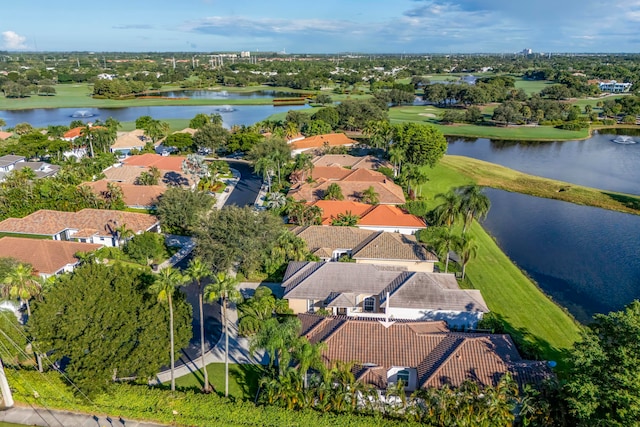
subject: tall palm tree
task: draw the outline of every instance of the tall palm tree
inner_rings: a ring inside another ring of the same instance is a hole
[[[461,191],[461,201],[460,208],[464,216],[463,234],[464,234],[474,219],[486,218],[491,205],[489,198],[483,193],[481,188],[475,185],[464,188]]]
[[[361,202],[365,203],[375,205],[379,203],[379,193],[376,192],[374,187],[370,186],[362,192]]]
[[[228,302],[238,302],[242,301],[242,296],[240,292],[237,288],[239,281],[225,272],[220,272],[214,276],[214,282],[206,286],[204,290],[205,299],[210,303],[220,298],[223,311],[223,321],[225,325],[225,396],[228,396],[228,366],[229,362],[228,358],[229,354],[229,325],[227,313],[227,306]]]
[[[28,318],[31,318],[31,313],[29,301],[32,298],[40,294],[41,288],[34,274],[33,269],[30,265],[21,263],[8,273],[4,281],[3,290],[3,294],[13,297],[18,297],[22,303],[26,305]]]
[[[448,273],[449,257],[449,253],[453,247],[456,247],[460,238],[455,234],[454,234],[452,229],[448,227],[439,227],[433,231],[433,237],[431,243],[438,255],[445,258],[445,273]]]
[[[94,157],[93,138],[93,131],[94,131],[91,125],[92,124],[87,124],[81,129],[80,134],[81,138],[85,141],[89,143],[91,156],[92,158]]]
[[[185,278],[180,272],[172,267],[161,270],[150,290],[158,295],[158,301],[161,302],[167,301],[169,309],[170,348],[171,374],[171,390],[175,392],[175,380],[174,373],[175,369],[174,328],[173,298],[176,288],[184,284]]]
[[[389,154],[390,160],[394,166],[394,176],[398,176],[401,171],[402,162],[406,159],[405,150],[398,146],[393,145],[389,150]]]
[[[320,342],[313,344],[309,342],[306,338],[301,337],[293,348],[293,358],[298,361],[300,373],[302,377],[304,388],[308,388],[308,369],[317,369],[322,373],[326,368],[323,362],[322,353],[326,348],[327,346],[325,342]]]
[[[211,391],[211,387],[209,383],[208,372],[205,363],[205,326],[203,306],[203,279],[210,277],[213,273],[209,267],[203,261],[199,257],[191,259],[185,272],[188,279],[195,281],[198,287],[198,301],[199,305],[200,327],[201,357],[204,379],[204,386],[203,391],[207,393]]]
[[[256,334],[251,338],[250,347],[251,351],[254,352],[259,349],[264,349],[267,353],[269,357],[269,366],[278,365],[278,374],[282,373],[283,368],[287,366],[290,359],[290,355],[289,351],[299,334],[301,326],[300,321],[295,317],[287,317],[283,322],[279,322],[277,318],[273,318],[266,320]]]
[[[443,203],[439,205],[434,209],[434,213],[439,223],[448,227],[451,228],[459,217],[461,213],[461,199],[460,195],[450,190],[448,193],[441,193],[436,195],[436,199],[442,199]]]
[[[460,258],[460,260],[462,267],[462,279],[465,279],[466,266],[469,261],[477,256],[478,245],[473,237],[465,235],[462,238],[458,239],[456,243],[455,250]]]

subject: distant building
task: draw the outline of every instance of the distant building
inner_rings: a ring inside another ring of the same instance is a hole
[[[620,83],[615,80],[609,80],[607,81],[598,81],[598,85],[601,91],[605,92],[616,93],[620,93],[629,92],[633,83]]]
[[[241,51],[240,53],[240,57],[243,58],[249,58],[250,56],[250,52],[248,51]]]
[[[531,48],[527,48],[523,49],[521,53],[526,56],[529,55],[531,55],[533,52]]]

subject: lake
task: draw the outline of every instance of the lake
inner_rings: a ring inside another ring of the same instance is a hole
[[[491,189],[486,189],[493,205],[483,226],[494,236],[505,253],[550,295],[582,322],[588,322],[593,314],[617,310],[640,296],[640,240],[637,235],[640,228],[640,216],[621,213]],[[519,142],[492,141],[485,139],[451,141],[448,153],[476,158],[509,167],[524,172],[583,185],[640,195],[640,144],[620,144],[612,142],[616,134],[600,133],[585,141],[549,142]],[[629,136],[640,142],[640,137]]]
[[[214,100],[229,99],[235,100],[242,99],[261,99],[285,97],[300,97],[300,94],[270,90],[264,90],[248,92],[233,92],[223,91],[201,90],[175,90],[173,91],[165,91],[158,93],[158,96],[173,98],[207,99],[216,99]]]
[[[89,121],[99,119],[103,121],[110,117],[123,122],[135,121],[138,117],[147,115],[159,120],[172,119],[191,119],[197,114],[202,113],[206,114],[219,113],[222,117],[225,126],[230,127],[234,125],[248,125],[258,122],[275,113],[301,109],[310,108],[308,105],[296,106],[247,105],[213,105],[209,106],[158,106],[111,108],[65,108],[14,110],[1,110],[0,115],[6,122],[8,127],[12,127],[19,123],[27,122],[36,127],[45,127],[49,125],[63,125],[68,126],[72,120],[78,120]]]

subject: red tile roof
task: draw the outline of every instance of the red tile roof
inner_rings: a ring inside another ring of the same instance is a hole
[[[445,385],[459,386],[466,380],[472,380],[482,386],[495,385],[508,371],[521,386],[527,383],[537,383],[552,375],[544,363],[522,360],[511,338],[505,334],[477,334],[448,332],[444,322],[395,322],[387,327],[377,320],[358,319],[330,316],[318,321],[313,314],[299,314],[304,326],[303,333],[311,342],[324,342],[328,347],[322,352],[325,365],[330,366],[336,361],[357,362],[362,368],[356,373],[359,380],[374,384],[378,388],[386,388],[386,374],[393,366],[416,369],[418,388],[441,387]]]
[[[349,212],[360,217],[358,224],[360,226],[378,226],[385,227],[389,226],[404,227],[426,227],[425,221],[417,216],[408,213],[402,209],[395,206],[387,205],[372,205],[349,201],[341,201],[319,200],[310,204],[320,207],[322,211],[322,225],[330,225],[333,219],[337,218],[338,214],[343,214]]]
[[[82,130],[86,127],[83,126],[79,127],[73,128],[63,134],[63,137],[67,139],[74,139],[79,137],[82,133]],[[94,129],[104,129],[104,127],[99,126],[95,126]]]
[[[338,214],[343,214],[347,212],[351,212],[354,215],[362,216],[374,206],[371,205],[350,201],[339,201],[319,200],[311,203],[311,204],[319,207],[322,211],[322,225],[330,225],[333,219],[337,218]]]
[[[343,133],[332,133],[313,136],[292,142],[291,145],[292,149],[298,149],[321,148],[327,144],[331,146],[352,145],[358,143],[354,140],[349,138]]]
[[[31,264],[34,270],[39,273],[50,275],[54,274],[69,264],[75,264],[78,260],[74,255],[79,252],[90,252],[100,248],[103,245],[85,243],[12,237],[4,237],[0,239],[0,257],[10,257],[16,259],[21,262]]]
[[[133,207],[150,207],[155,206],[159,197],[166,191],[167,187],[163,185],[150,185],[150,186],[130,184],[131,183],[116,183],[122,190],[124,202],[126,206]],[[110,181],[106,180],[101,180],[94,182],[89,182],[81,184],[90,187],[93,192],[99,196],[107,191],[107,187]]]
[[[187,158],[183,156],[163,156],[151,153],[144,153],[146,154],[131,156],[123,160],[123,163],[128,166],[141,166],[150,167],[154,166],[161,170],[167,170],[177,172],[182,172],[182,162]]]

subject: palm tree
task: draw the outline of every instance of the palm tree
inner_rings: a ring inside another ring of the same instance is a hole
[[[273,210],[278,210],[283,208],[287,203],[285,195],[279,192],[269,192],[265,197],[265,204],[268,209]]]
[[[175,380],[174,376],[175,364],[174,333],[173,295],[178,287],[184,284],[185,278],[180,272],[172,267],[161,270],[150,290],[158,295],[158,301],[160,302],[167,301],[169,308],[170,349],[171,371],[171,391],[175,391]]]
[[[461,194],[461,199],[460,208],[464,216],[464,224],[462,232],[464,234],[474,219],[486,218],[491,205],[490,199],[483,193],[480,187],[474,185],[462,189]]]
[[[242,296],[240,292],[237,288],[239,282],[236,278],[229,275],[225,272],[219,272],[214,278],[214,282],[206,286],[204,290],[205,299],[210,303],[220,298],[223,311],[223,319],[225,326],[225,396],[228,396],[228,366],[229,362],[228,358],[229,354],[229,325],[227,313],[227,303],[232,302],[236,303],[242,301]]]
[[[466,266],[469,261],[477,256],[478,245],[474,239],[470,236],[465,235],[457,241],[454,249],[460,257],[460,261],[462,266],[462,279],[466,278],[465,277]]]
[[[436,195],[436,199],[443,199],[443,203],[439,205],[434,209],[434,213],[439,223],[448,227],[451,228],[461,213],[461,198],[457,193],[450,191],[447,193],[441,193]]]
[[[440,257],[440,258],[445,257],[445,273],[448,273],[449,257],[449,253],[453,247],[457,247],[460,238],[454,234],[451,228],[447,227],[438,227],[440,228],[432,229],[433,237],[431,244]]]
[[[203,391],[207,393],[211,391],[211,387],[209,383],[208,374],[205,362],[205,325],[203,307],[203,279],[211,276],[213,271],[199,258],[193,258],[189,263],[185,272],[188,279],[195,281],[198,287],[198,301],[199,305],[200,327],[201,354],[204,379],[204,384]]]
[[[326,368],[323,362],[322,353],[326,348],[327,346],[325,342],[320,342],[313,344],[308,341],[305,337],[301,337],[293,348],[293,358],[299,362],[299,370],[302,376],[304,388],[308,388],[308,380],[307,375],[310,368],[319,370],[322,373]]]
[[[20,263],[14,269],[9,272],[5,278],[3,288],[3,294],[13,297],[13,298],[18,297],[22,303],[26,305],[28,318],[31,318],[31,313],[29,301],[32,297],[39,295],[41,289],[37,280],[34,276],[33,268],[29,265]]]
[[[4,119],[0,118],[0,131],[2,131],[3,127],[6,126],[6,121]]]
[[[348,211],[344,213],[339,213],[336,218],[332,219],[331,224],[333,226],[343,226],[352,227],[356,226],[360,219],[358,215],[353,214],[351,211]]]
[[[341,188],[338,184],[334,182],[329,185],[324,196],[324,200],[344,200],[344,196]]]
[[[85,141],[88,141],[90,148],[91,157],[93,158],[94,156],[93,141],[93,129],[91,125],[92,124],[87,124],[81,129],[80,134],[81,138]]]
[[[266,320],[256,334],[251,339],[250,348],[253,353],[258,349],[264,349],[267,353],[269,357],[269,366],[278,365],[278,374],[282,373],[283,368],[287,366],[290,359],[290,353],[289,351],[299,334],[301,327],[300,321],[295,317],[286,317],[284,321],[280,323],[277,318],[273,318]]]
[[[390,159],[394,166],[394,177],[397,177],[401,171],[402,162],[405,160],[405,151],[400,147],[396,146],[392,146],[389,150]]]
[[[375,189],[372,185],[362,192],[361,202],[365,203],[375,205],[379,203],[379,195],[375,190]]]

